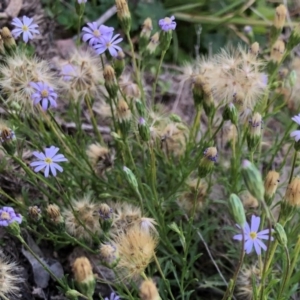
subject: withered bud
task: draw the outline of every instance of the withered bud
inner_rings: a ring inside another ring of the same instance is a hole
[[[276,11],[274,21],[274,27],[277,29],[282,29],[285,23],[286,16],[287,14],[287,10],[285,6],[286,5],[280,4],[276,9]]]
[[[283,41],[281,40],[277,40],[272,47],[271,54],[271,60],[277,63],[279,63],[282,59],[285,49],[285,45]]]
[[[115,70],[109,65],[107,65],[104,67],[103,74],[105,81],[105,86],[107,91],[112,98],[116,97],[118,91],[118,87],[115,74]]]
[[[276,192],[279,181],[279,173],[275,171],[269,171],[265,179],[264,185],[265,189],[265,196],[268,198],[272,198],[275,193]]]
[[[100,217],[105,220],[110,219],[111,215],[113,211],[111,207],[108,205],[104,203],[102,203],[101,205],[100,203],[99,211]]]
[[[47,206],[46,211],[47,215],[54,224],[58,224],[62,222],[63,222],[63,217],[62,219],[60,208],[55,204],[51,204]]]
[[[4,43],[4,46],[9,49],[16,47],[16,43],[15,40],[12,35],[10,30],[6,27],[3,27],[0,33]]]
[[[299,177],[295,177],[289,185],[288,185],[285,196],[285,199],[290,206],[300,206],[300,179]]]
[[[28,211],[29,218],[35,221],[38,221],[41,217],[41,209],[37,206],[29,206]]]
[[[259,53],[259,44],[258,42],[254,42],[250,47],[250,52],[253,56],[257,56]]]
[[[149,279],[145,280],[141,283],[139,291],[139,295],[141,299],[142,300],[159,300],[160,298],[157,288],[155,284],[152,279]]]
[[[146,37],[148,40],[150,37],[150,35],[153,28],[152,26],[152,22],[151,18],[146,18],[143,24],[141,33],[141,37]]]
[[[122,122],[125,121],[129,121],[131,118],[131,112],[129,107],[127,103],[124,99],[120,99],[117,104],[117,114],[118,120]]]

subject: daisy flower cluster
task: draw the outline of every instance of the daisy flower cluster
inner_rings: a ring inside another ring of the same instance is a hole
[[[95,51],[99,55],[103,54],[107,49],[112,57],[116,57],[119,51],[122,51],[121,47],[117,45],[123,40],[119,34],[114,35],[114,27],[108,27],[104,25],[99,25],[95,22],[87,23],[88,27],[83,27],[82,32],[82,40],[90,45]]]

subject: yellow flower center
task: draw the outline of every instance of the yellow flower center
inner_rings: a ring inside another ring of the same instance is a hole
[[[93,33],[94,36],[99,37],[100,35],[100,34],[99,30],[94,30]]]
[[[24,25],[22,27],[23,32],[28,31],[29,30],[28,26]]]
[[[47,157],[45,160],[45,161],[47,164],[51,164],[52,163],[52,159]]]
[[[252,240],[256,239],[257,237],[257,233],[255,232],[250,232],[250,236]]]
[[[1,218],[3,220],[10,220],[10,217],[9,213],[5,212],[2,212],[1,215],[0,219]]]
[[[171,24],[172,20],[168,17],[165,17],[164,20],[167,24]]]
[[[41,93],[42,97],[44,98],[48,97],[49,93],[47,90],[42,90]]]
[[[106,45],[108,49],[111,45],[111,44],[109,41]]]

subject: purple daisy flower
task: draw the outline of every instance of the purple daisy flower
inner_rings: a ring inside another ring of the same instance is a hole
[[[14,37],[15,38],[19,37],[22,33],[23,35],[23,40],[26,44],[29,40],[29,39],[33,39],[33,34],[40,34],[40,32],[36,29],[38,26],[37,24],[31,23],[33,22],[33,18],[29,18],[25,16],[23,16],[23,22],[18,18],[14,18],[12,22],[12,26],[13,24],[16,28],[12,30],[12,33]]]
[[[111,32],[104,35],[100,38],[100,43],[93,46],[97,54],[99,55],[103,53],[104,53],[107,49],[112,57],[116,57],[118,55],[118,51],[122,51],[121,47],[120,47],[116,45],[121,42],[124,39],[120,38],[117,38],[121,35],[120,34],[116,34],[113,38],[113,32]]]
[[[86,3],[88,1],[86,0],[77,0],[78,4]]]
[[[21,224],[22,220],[22,216],[19,214],[15,213],[14,209],[10,207],[4,207],[0,209],[0,226],[4,226],[5,227],[9,225],[14,222],[16,222],[19,224]]]
[[[35,161],[30,164],[30,166],[35,167],[34,172],[38,172],[44,169],[44,176],[47,177],[49,176],[49,171],[51,170],[52,175],[55,176],[57,175],[56,169],[57,170],[62,173],[63,169],[59,164],[58,166],[57,162],[63,162],[68,161],[64,156],[63,154],[56,154],[59,150],[60,149],[54,146],[49,147],[51,148],[45,148],[45,153],[34,151],[33,155],[39,159],[41,160],[39,161]]]
[[[93,23],[87,23],[88,27],[83,27],[82,29],[83,33],[82,40],[85,42],[89,41],[89,45],[92,46],[95,44],[99,43],[101,42],[100,38],[105,35],[108,34],[112,33],[114,30],[114,28],[103,25],[98,26],[96,22],[91,22]]]
[[[166,31],[175,30],[177,24],[176,23],[174,20],[176,19],[174,18],[176,17],[172,16],[169,18],[170,17],[166,17],[163,19],[159,20],[159,23],[158,23],[161,29],[161,30]]]
[[[42,82],[31,82],[30,85],[32,87],[37,91],[31,96],[34,101],[34,105],[35,105],[41,102],[41,103],[43,110],[47,110],[50,107],[57,107],[56,98],[57,100],[57,95],[51,87],[46,84]]]
[[[107,297],[106,296],[104,300],[120,300],[120,297],[115,293],[113,292],[111,293],[109,298]]]
[[[258,231],[260,224],[260,217],[256,217],[255,215],[252,215],[251,220],[251,226],[247,223],[246,222],[243,229],[244,231],[245,245],[244,243],[245,250],[247,254],[250,254],[254,246],[257,255],[261,255],[261,249],[265,250],[266,252],[267,248],[267,246],[260,240],[269,240],[269,236],[270,234],[269,229],[266,229],[259,232]],[[237,240],[242,241],[242,234],[238,234],[233,237],[233,239]],[[239,224],[236,226],[240,228]],[[273,237],[271,237],[271,240],[273,240]]]

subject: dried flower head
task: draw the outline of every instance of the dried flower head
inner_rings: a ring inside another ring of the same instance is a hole
[[[61,67],[62,69],[61,73],[62,77],[61,83],[63,88],[67,94],[67,98],[76,101],[81,101],[85,96],[89,95],[92,97],[98,97],[101,90],[101,87],[99,82],[102,77],[102,69],[101,62],[98,57],[91,51],[75,50],[70,58],[66,64]]]
[[[152,260],[155,253],[155,249],[158,243],[157,236],[142,230],[139,226],[133,226],[128,230],[121,233],[114,238],[120,256],[120,260],[116,267],[116,271],[120,276],[121,279],[137,278],[144,272],[146,268]]]
[[[273,196],[275,193],[276,192],[279,181],[279,173],[275,171],[269,171],[265,179],[264,185],[265,189],[265,195],[269,198],[273,197]]]
[[[222,142],[223,147],[228,143],[236,143],[237,137],[237,131],[236,126],[229,121],[227,122],[225,122],[221,132]]]
[[[92,202],[90,196],[85,196],[80,199],[73,199],[71,203],[74,210],[74,213],[71,208],[67,209],[63,212],[63,217],[64,215],[66,229],[69,234],[77,238],[85,240],[87,242],[92,242],[91,233],[96,235],[100,234],[101,230],[99,222],[99,215],[98,208],[96,204]]]
[[[238,276],[237,283],[237,291],[236,296],[241,300],[252,300],[253,298],[253,283],[257,286],[261,285],[260,284],[261,278],[261,270],[254,265],[250,266],[244,266]]]
[[[7,126],[4,122],[0,121],[0,144],[4,144],[10,142],[10,141],[14,141],[16,138],[14,131],[8,127]]]
[[[34,221],[38,221],[41,217],[41,210],[38,206],[34,205],[36,206],[29,206],[28,211],[28,215],[30,219]]]
[[[0,298],[5,297],[7,297],[4,299],[12,299],[14,295],[15,296],[17,297],[20,289],[21,284],[24,280],[21,275],[20,270],[16,262],[12,261],[0,251]]]
[[[129,74],[127,75],[122,75],[120,79],[119,84],[121,88],[123,93],[125,94],[127,99],[135,99],[140,98],[141,94],[138,85],[130,80],[130,76]]]
[[[205,81],[210,88],[214,101],[218,104],[234,102],[240,101],[242,107],[248,107],[253,108],[263,94],[266,87],[261,77],[261,68],[264,64],[254,53],[255,51],[250,51],[244,50],[241,46],[236,49],[223,49],[220,53],[215,55],[208,59],[202,59],[199,66],[201,75],[205,77]],[[219,78],[216,82],[215,78]]]
[[[151,34],[152,28],[153,30],[152,22],[151,18],[147,17],[149,18],[146,18],[143,24],[141,34],[140,36],[142,37],[146,37],[144,38],[149,39]]]
[[[126,203],[114,203],[116,204],[112,205],[113,211],[113,220],[112,227],[110,231],[111,235],[115,235],[119,233],[127,230],[134,225],[138,223],[140,223],[142,216],[140,208]]]
[[[189,215],[191,214],[194,208],[195,208],[195,212],[199,213],[203,207],[205,200],[208,186],[206,182],[204,180],[200,180],[198,186],[198,180],[196,177],[195,179],[191,179],[187,180],[186,185],[186,191],[181,194],[177,201],[178,205]]]
[[[63,223],[63,218],[61,214],[60,208],[55,204],[49,204],[46,209],[46,213],[50,220],[56,225]]]
[[[130,13],[127,2],[126,0],[116,0],[115,3],[116,3],[117,13],[118,17],[121,21],[125,19],[130,19],[131,16]]]
[[[299,177],[295,177],[288,186],[286,190],[285,197],[285,199],[290,206],[300,206],[300,179]]]
[[[156,50],[159,43],[159,34],[157,31],[151,38],[149,43],[146,48],[145,52],[149,55],[150,55],[154,54]]]
[[[72,268],[74,275],[75,283],[79,291],[85,295],[90,299],[92,299],[95,290],[96,282],[95,278],[90,261],[85,257],[78,257],[74,262],[72,266]]]
[[[87,257],[78,257],[74,262],[72,266],[73,274],[74,272],[75,281],[79,283],[86,282],[92,280],[93,280],[94,277],[91,264]]]
[[[99,252],[101,260],[107,264],[111,265],[117,262],[117,261],[119,257],[118,250],[113,242],[109,242],[107,243],[101,244]]]
[[[272,47],[271,52],[270,58],[272,62],[279,63],[281,61],[285,50],[285,43],[281,40],[277,40]]]
[[[99,214],[101,219],[106,220],[110,219],[111,217],[112,212],[113,212],[112,208],[108,205],[104,203],[102,203],[101,205],[100,203],[99,210]]]
[[[0,31],[0,36],[2,37],[4,46],[9,49],[11,48],[15,48],[16,44],[15,40],[11,32],[7,27],[3,27]]]
[[[282,4],[277,7],[276,6],[276,11],[274,21],[274,27],[277,29],[282,29],[284,25],[287,13],[287,9],[286,9],[285,5]]]
[[[256,57],[259,53],[259,44],[258,42],[254,42],[251,46],[249,50],[249,51],[252,55]]]
[[[181,156],[185,151],[186,147],[186,143],[188,136],[188,128],[182,124],[180,123],[170,123],[166,125],[166,126],[161,132],[160,136],[161,138],[161,146],[164,151],[167,155],[172,155],[175,157]]]
[[[259,204],[258,200],[247,191],[245,191],[240,194],[240,197],[242,201],[243,205],[246,210],[249,209],[256,209],[259,205]]]
[[[139,289],[139,295],[141,299],[142,300],[158,300],[162,299],[160,297],[156,286],[152,279],[148,279],[143,281],[142,282]]]
[[[212,172],[214,165],[216,162],[218,157],[218,153],[216,147],[209,147],[202,153],[204,154],[199,164],[198,170],[198,174],[200,178],[203,178],[211,172]]]
[[[120,99],[117,104],[116,111],[116,115],[119,122],[125,122],[130,121],[132,115],[129,107],[127,103],[124,99]]]
[[[17,52],[12,55],[6,57],[5,64],[1,66],[0,71],[1,74],[0,85],[5,96],[6,104],[10,104],[15,103],[19,105],[21,109],[24,108],[26,112],[33,112],[34,103],[32,99],[32,96],[35,90],[30,84],[32,82],[42,82],[55,90],[59,89],[50,70],[48,62],[27,56],[24,52]]]
[[[86,153],[88,157],[89,161],[91,165],[95,171],[96,175],[103,176],[104,172],[111,168],[113,164],[113,157],[110,152],[109,148],[104,147],[97,143],[88,146]]]

